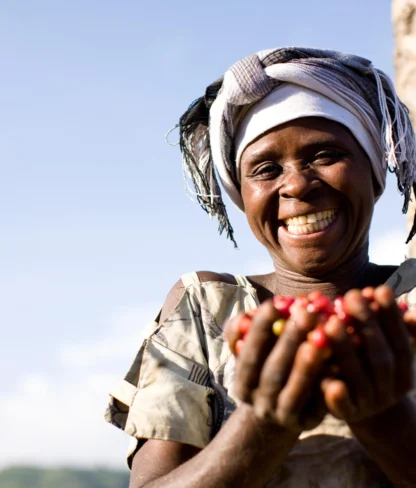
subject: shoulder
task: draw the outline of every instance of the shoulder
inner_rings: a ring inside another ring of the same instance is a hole
[[[232,274],[224,273],[220,273],[209,271],[200,271],[198,272],[197,273],[198,277],[201,282],[210,282],[210,281],[226,283],[231,284],[235,284],[237,283],[235,278]]]
[[[170,290],[163,305],[160,317],[160,323],[162,323],[171,312],[173,310],[177,307],[184,295],[186,290],[186,287],[181,278],[173,285],[173,286]],[[198,271],[197,274],[198,278],[201,283],[210,282],[219,282],[236,285],[236,281],[233,275],[225,273],[220,273],[209,271]]]
[[[396,297],[403,295],[410,292],[416,288],[416,259],[410,258],[403,262],[387,280],[385,284],[392,287],[392,288],[395,293]]]

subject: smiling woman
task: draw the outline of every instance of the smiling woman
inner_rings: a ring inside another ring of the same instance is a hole
[[[183,276],[172,289],[126,377],[114,391],[105,418],[133,437],[128,459],[132,470],[130,488],[157,487],[345,487],[416,486],[416,392],[413,372],[416,329],[416,262],[409,259],[399,267],[371,264],[368,257],[369,231],[375,203],[384,190],[387,168],[394,170],[407,207],[416,179],[416,142],[410,120],[388,77],[363,58],[337,52],[299,48],[286,48],[260,52],[236,63],[197,100],[181,118],[179,124],[184,165],[194,185],[201,207],[219,219],[220,228],[235,243],[216,175],[230,198],[246,215],[251,230],[272,256],[274,273],[245,277],[204,271]],[[416,220],[408,239],[416,234]]]

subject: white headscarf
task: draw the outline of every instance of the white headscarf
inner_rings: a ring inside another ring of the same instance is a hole
[[[249,109],[238,123],[234,133],[234,138],[237,174],[238,180],[240,159],[243,150],[260,135],[275,127],[289,121],[303,117],[323,117],[340,123],[349,129],[368,155],[372,165],[372,170],[383,193],[386,183],[387,161],[383,154],[383,139],[380,125],[373,110],[365,100],[344,96],[329,88],[302,71],[297,65],[277,64],[264,69],[268,76],[275,77],[284,82]],[[230,198],[239,209],[244,211],[241,195],[238,187],[227,169],[224,159],[219,134],[221,130],[221,120],[227,93],[227,72],[224,78],[223,89],[213,104],[210,111],[210,136],[212,156],[223,186]]]

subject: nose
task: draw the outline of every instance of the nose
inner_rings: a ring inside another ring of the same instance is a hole
[[[323,187],[322,183],[313,172],[306,170],[301,171],[293,169],[285,174],[280,193],[281,197],[287,199],[291,199],[304,200],[308,195],[310,193]]]

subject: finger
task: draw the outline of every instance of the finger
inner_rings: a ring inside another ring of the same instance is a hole
[[[361,344],[363,363],[368,369],[371,378],[378,402],[389,402],[393,400],[395,396],[394,386],[395,367],[394,356],[390,348],[386,338],[378,324],[375,313],[371,310],[368,301],[361,294],[358,290],[352,290],[346,294],[344,301],[345,307],[348,313],[358,321],[359,331],[362,344]]]
[[[336,417],[340,419],[349,419],[354,418],[358,411],[350,397],[347,385],[342,380],[336,379],[326,378],[321,381],[321,388],[324,395],[326,405],[329,411]]]
[[[368,301],[372,301],[374,298],[374,288],[372,287],[364,287],[361,292],[362,296],[368,300]]]
[[[251,326],[252,320],[253,315],[254,317],[254,311],[250,310],[247,312],[241,313],[227,321],[224,331],[226,337],[231,351],[234,355],[238,355],[242,346],[244,345],[244,338],[248,331]]]
[[[414,359],[416,352],[416,309],[407,310],[404,314],[403,320],[408,331],[410,336],[409,339],[410,346]],[[414,388],[415,382],[415,376],[413,373],[412,382]]]
[[[314,428],[319,425],[325,416],[328,412],[324,396],[319,386],[319,379],[318,384],[314,386],[312,393],[310,397],[307,401],[304,407],[300,416],[300,424],[304,430],[309,430]]]
[[[408,332],[412,338],[416,337],[416,309],[410,309],[405,312],[403,316],[403,320]]]
[[[279,315],[271,300],[265,302],[258,308],[257,312],[253,318],[252,324],[245,338],[245,343],[238,358],[236,373],[235,394],[243,401],[251,403],[252,399],[253,390],[257,387],[261,369],[266,358],[276,341],[276,337],[272,331],[272,325]]]
[[[350,336],[347,332],[344,324],[336,317],[332,316],[325,325],[324,330],[330,341],[332,350],[337,364],[340,370],[340,373],[348,386],[350,393],[351,400],[355,405],[361,409],[367,409],[374,401],[372,390],[371,380],[357,352],[356,348],[353,344]]]
[[[381,324],[391,346],[393,351],[397,350],[402,352],[408,349],[408,331],[404,323],[401,311],[397,305],[394,294],[391,288],[384,285],[375,289],[374,298],[380,306],[379,313]]]
[[[304,309],[297,309],[293,311],[290,319],[288,319],[282,332],[266,360],[262,369],[256,394],[256,402],[260,416],[263,412],[274,412],[276,408],[277,397],[285,384],[292,368],[295,357],[299,347],[306,339],[308,334],[316,325],[316,316],[309,313]]]
[[[363,296],[361,291],[357,289],[349,290],[345,295],[343,305],[347,313],[352,316],[353,319],[360,323],[365,323],[369,320],[373,318],[373,313],[369,306],[369,300]]]
[[[412,385],[413,364],[412,357],[412,352],[409,340],[409,333],[403,320],[401,312],[397,305],[393,291],[388,287],[384,285],[375,289],[374,298],[378,303],[380,308],[377,314],[381,326],[394,358],[395,367],[394,370],[394,392],[395,396],[400,396],[406,393]]]
[[[237,354],[236,349],[236,344],[239,339],[241,335],[239,329],[239,323],[244,314],[241,313],[236,316],[232,318],[227,321],[224,330],[224,334],[226,338],[230,348],[231,352],[235,355]]]
[[[277,404],[276,415],[279,421],[285,425],[293,423],[299,424],[301,415],[305,405],[311,396],[313,388],[317,381],[319,375],[323,368],[324,361],[324,357],[318,349],[308,342],[303,342],[299,347],[296,354],[293,366],[287,381],[278,398]]]

